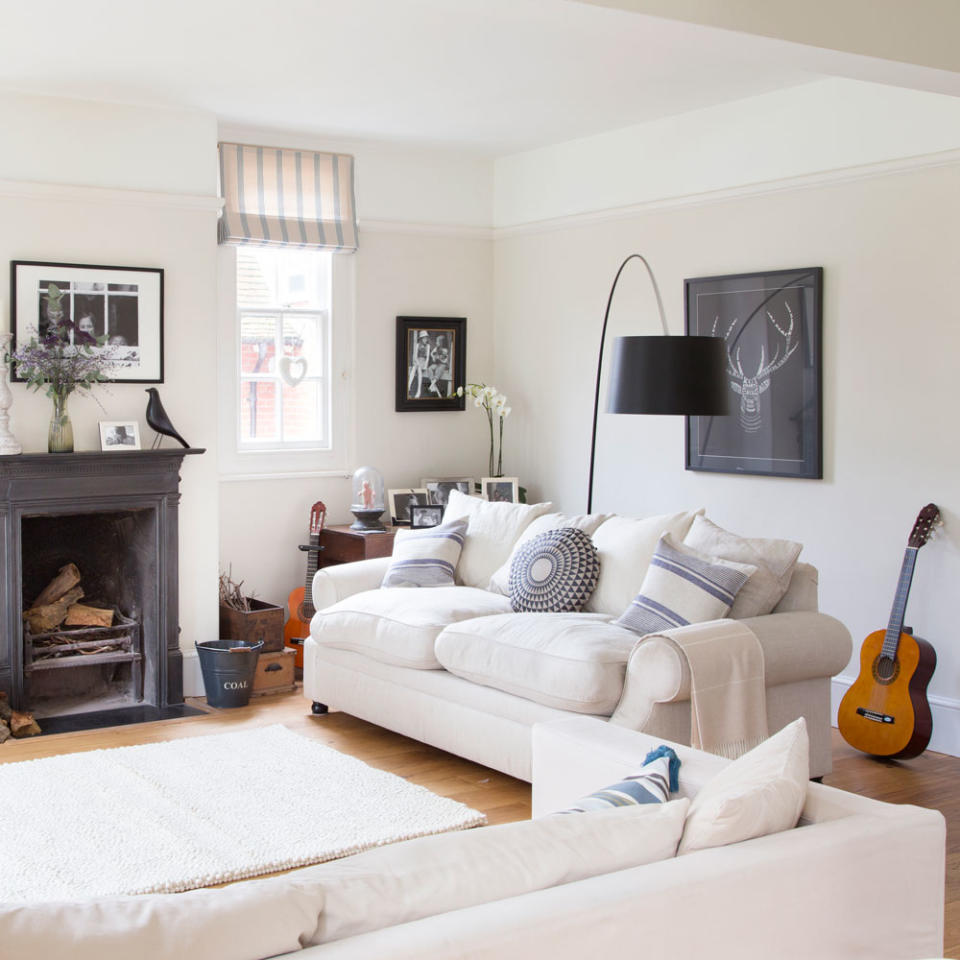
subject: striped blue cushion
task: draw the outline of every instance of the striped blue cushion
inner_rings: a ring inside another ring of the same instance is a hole
[[[663,803],[669,799],[670,792],[678,790],[678,779],[680,760],[671,748],[663,745],[648,753],[641,772],[593,793],[560,813],[579,813],[631,805]]]
[[[463,545],[469,520],[463,518],[433,527],[406,531],[398,531],[394,543],[391,564],[382,582],[381,587],[424,587],[449,586],[454,584],[454,575]]]
[[[616,623],[643,635],[668,629],[725,617],[729,611],[738,592],[750,576],[757,570],[756,566],[711,558],[684,545],[677,544],[669,534],[661,536],[638,594]]]

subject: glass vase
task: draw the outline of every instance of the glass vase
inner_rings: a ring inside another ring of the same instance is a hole
[[[56,394],[53,398],[54,410],[50,421],[48,435],[48,453],[68,453],[73,452],[74,446],[72,424],[67,409],[68,394]]]

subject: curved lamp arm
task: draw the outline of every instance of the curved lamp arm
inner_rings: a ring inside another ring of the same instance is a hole
[[[649,263],[642,255],[634,253],[628,256],[621,264],[615,276],[608,298],[603,322],[597,368],[594,409],[593,414],[587,506],[587,513],[591,513],[592,505],[596,443],[600,393],[602,364],[606,333],[613,296],[620,277],[627,264],[634,259],[640,260],[646,269],[654,291],[664,336],[669,336],[661,295],[655,278]]]

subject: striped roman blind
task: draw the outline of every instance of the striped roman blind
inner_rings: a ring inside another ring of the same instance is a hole
[[[220,182],[224,206],[218,226],[218,240],[222,244],[285,245],[350,251],[357,250],[358,238],[354,186],[354,159],[352,155],[278,148],[222,142],[219,146]]]

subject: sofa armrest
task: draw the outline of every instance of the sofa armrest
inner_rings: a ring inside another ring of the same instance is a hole
[[[320,568],[314,576],[312,587],[312,596],[315,609],[322,610],[345,598],[364,591],[378,588],[391,562],[391,557],[383,557]]]
[[[766,687],[821,677],[831,678],[847,665],[852,651],[852,641],[849,631],[839,620],[818,612],[791,612],[751,618],[742,621],[757,637],[764,652]],[[690,700],[690,668],[671,643],[654,636],[635,646],[628,661],[623,692],[620,702],[612,718],[614,722],[635,729],[642,729],[656,704]],[[687,627],[664,631],[665,636],[674,637]]]

